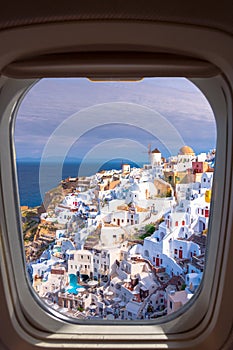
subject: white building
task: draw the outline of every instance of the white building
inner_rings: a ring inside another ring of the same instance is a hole
[[[188,184],[176,184],[176,198],[178,203],[179,203],[183,200],[189,199],[192,193],[193,185],[195,184],[191,183],[186,183]]]
[[[66,196],[65,197],[62,203],[63,205],[67,206],[71,209],[77,209],[81,200],[76,194],[72,193],[73,194],[70,194]]]
[[[192,169],[192,162],[195,161],[195,154],[192,148],[188,146],[183,146],[180,150],[178,155],[177,158],[177,162],[176,171],[181,172],[187,171],[188,169]]]
[[[200,255],[201,251],[200,252],[200,247],[196,243],[189,241],[183,240],[179,240],[175,239],[170,241],[170,250],[173,254],[173,257],[177,259],[190,259],[194,256]]]
[[[207,159],[207,154],[203,152],[199,154],[198,154],[196,158],[196,161],[199,162],[205,162]]]
[[[141,303],[135,301],[131,301],[127,303],[124,313],[124,319],[129,320],[136,320],[138,317],[139,312],[141,308]]]
[[[150,160],[152,167],[162,166],[161,165],[162,161],[161,156],[161,152],[156,148],[150,152]]]
[[[122,172],[125,173],[130,172],[130,165],[128,164],[122,164]]]
[[[167,295],[167,314],[173,313],[179,309],[189,301],[192,295],[188,294],[186,290],[182,291],[170,291]]]
[[[212,188],[213,178],[214,173],[212,172],[207,172],[203,173],[203,174],[201,178],[201,187],[204,188],[208,189]]]
[[[101,228],[100,241],[101,242],[102,246],[109,247],[118,245],[126,239],[127,233],[123,228],[117,225],[110,224],[104,223]]]
[[[122,246],[118,247],[105,248],[101,247],[97,247],[93,249],[93,277],[99,280],[102,276],[110,275],[110,273],[114,272],[116,267],[116,261],[120,262],[122,253],[122,249],[126,249]]]
[[[42,280],[41,284],[36,284],[36,289],[39,294],[40,297],[44,297],[47,293],[56,295],[55,294],[57,293],[66,286],[68,281],[68,277],[66,271],[64,267],[56,267],[51,269],[51,271],[48,275],[48,276],[47,280]]]
[[[31,263],[32,270],[32,274],[33,278],[37,275],[39,277],[43,276],[44,275],[51,270],[52,267],[58,263],[59,259],[51,258],[52,259],[48,260],[45,261],[32,264]]]
[[[69,256],[68,261],[68,275],[73,274],[81,276],[82,275],[87,275],[91,278],[93,278],[93,254],[87,250],[74,250],[68,252]]]
[[[158,192],[153,182],[149,181],[145,182],[143,182],[137,183],[135,182],[129,190],[126,200],[127,203],[133,202],[139,204],[140,204],[140,200],[141,201],[152,199],[155,199],[158,194]]]
[[[114,225],[121,226],[125,226],[139,224],[139,214],[134,210],[117,210],[111,214],[111,223]],[[144,217],[146,217],[145,215]]]
[[[179,259],[187,259],[191,260],[193,256],[198,256],[201,252],[199,245],[187,239],[195,232],[201,232],[208,226],[209,203],[206,203],[204,194],[199,194],[197,198],[191,201],[183,200],[177,208],[180,211],[171,211],[165,215],[164,221],[159,225],[159,229],[154,232],[151,236],[144,239],[143,248],[143,255],[146,259],[150,260],[153,265],[157,267],[164,267],[169,275],[177,274],[178,275],[183,273],[183,272],[176,260]]]

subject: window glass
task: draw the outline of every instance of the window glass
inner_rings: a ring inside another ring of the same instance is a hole
[[[17,115],[15,130],[15,141],[24,248],[29,280],[38,296],[50,307],[74,319],[121,320],[154,319],[176,311],[190,300],[200,285],[205,265],[205,256],[215,161],[216,133],[215,121],[211,108],[202,93],[189,80],[182,78],[150,78],[132,82],[93,82],[87,79],[43,79],[31,88],[22,102]]]

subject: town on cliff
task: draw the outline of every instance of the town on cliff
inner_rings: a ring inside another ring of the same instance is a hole
[[[44,202],[44,209],[21,207],[25,251],[28,276],[34,290],[43,302],[53,309],[70,317],[78,319],[125,320],[152,319],[172,313],[179,309],[193,296],[200,285],[205,265],[205,254],[209,219],[215,155],[215,150],[196,155],[191,147],[183,146],[178,153],[166,160],[158,149],[149,150],[149,162],[141,168],[131,168],[129,164],[122,164],[122,170],[103,170],[91,176],[65,179],[57,187],[46,194]]]

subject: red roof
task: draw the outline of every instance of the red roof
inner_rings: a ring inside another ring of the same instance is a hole
[[[151,153],[161,153],[156,147]]]

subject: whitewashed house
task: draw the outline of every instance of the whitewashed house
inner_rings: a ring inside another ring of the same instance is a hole
[[[107,223],[103,224],[101,228],[100,241],[102,245],[102,246],[107,247],[115,246],[120,244],[122,242],[127,238],[127,232],[121,227],[117,225],[109,224],[105,224]]]
[[[110,275],[114,270],[115,272],[116,265],[116,261],[120,261],[122,252],[121,249],[123,248],[118,246],[119,247],[102,248],[104,247],[97,247],[93,249],[93,277],[99,280],[101,276]]]
[[[74,251],[69,251],[68,266],[68,275],[73,274],[81,276],[82,275],[87,275],[91,278],[93,278],[93,255],[90,251],[86,250],[72,250]]]
[[[213,177],[214,173],[212,172],[206,172],[202,174],[201,181],[201,187],[204,188],[208,189],[212,188],[213,181]]]
[[[201,252],[200,249],[199,245],[193,242],[184,240],[179,240],[175,239],[170,241],[170,250],[173,255],[174,258],[179,259],[190,259],[194,256],[200,255]]]

